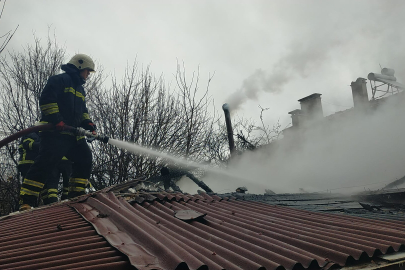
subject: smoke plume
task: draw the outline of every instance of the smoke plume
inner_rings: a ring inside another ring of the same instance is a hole
[[[283,31],[283,37],[290,37],[284,43],[290,45],[275,49],[280,58],[269,57],[267,65],[263,64],[243,80],[241,86],[223,101],[229,103],[231,110],[238,110],[247,100],[256,100],[261,93],[281,93],[289,83],[307,77],[318,78],[318,83],[324,85],[324,89],[339,85],[347,85],[347,81],[338,81],[340,74],[351,73],[355,76],[366,76],[370,72],[377,72],[379,64],[395,69],[398,80],[403,80],[404,66],[397,60],[403,58],[404,54],[403,45],[404,39],[401,33],[404,20],[402,15],[405,5],[404,1],[395,1],[390,4],[378,1],[357,2],[349,8],[341,2],[327,2],[313,1],[311,6],[307,2],[295,3],[292,7],[288,3],[279,5],[280,10],[288,9],[288,20],[281,19],[278,25]],[[318,77],[320,72],[327,70],[331,75],[327,78]],[[333,77],[332,72],[340,73]],[[354,72],[365,72],[356,74]],[[392,46],[388,44],[397,44]]]
[[[306,131],[297,136],[287,137],[260,150],[252,152],[247,152],[232,160],[228,168],[233,173],[247,180],[243,181],[235,179],[220,177],[221,181],[214,175],[203,180],[215,191],[234,191],[239,186],[246,186],[250,193],[263,194],[265,189],[270,189],[277,193],[297,193],[301,191],[314,192],[350,193],[368,190],[377,190],[398,179],[405,175],[405,146],[404,142],[405,126],[405,112],[404,91],[400,94],[392,96],[376,110],[360,112],[356,109],[352,109],[323,118],[321,124],[309,126]]]
[[[259,94],[263,92],[272,93],[280,93],[287,84],[298,77],[304,78],[310,75],[313,70],[320,67],[328,58],[329,49],[330,50],[342,43],[342,41],[338,41],[328,40],[328,41],[304,44],[302,43],[295,43],[291,44],[288,54],[280,59],[274,66],[272,72],[267,72],[262,69],[258,69],[243,81],[241,88],[230,95],[226,100],[232,110],[238,110],[246,100],[257,100]]]

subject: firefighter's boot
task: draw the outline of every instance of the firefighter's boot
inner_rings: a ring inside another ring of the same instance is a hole
[[[21,204],[23,205],[20,205],[19,211],[21,212],[22,211],[30,210],[32,207],[30,205],[26,204]]]
[[[38,197],[31,195],[21,195],[20,198],[20,204],[19,211],[23,211],[28,210],[32,208],[37,206]]]
[[[38,203],[38,198],[40,194],[40,193],[44,186],[44,183],[24,178],[20,191],[20,207],[21,211],[29,209],[28,207],[32,208],[33,207],[37,207]]]
[[[50,188],[48,189],[47,190],[47,194],[46,198],[43,199],[44,205],[47,205],[53,203],[58,202],[58,190],[56,189]]]
[[[63,188],[63,192],[61,197],[61,201],[68,199],[69,197],[68,198],[69,192],[69,188],[68,186],[64,186]]]
[[[86,187],[88,183],[88,181],[87,179],[79,178],[70,178],[69,183],[69,189],[68,198],[74,198],[86,194]]]

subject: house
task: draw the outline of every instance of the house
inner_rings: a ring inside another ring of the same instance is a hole
[[[379,204],[381,199],[392,198],[396,206],[402,195],[387,191],[373,198],[380,200],[366,202],[370,194],[357,194],[360,196],[347,196],[331,193],[309,193],[304,190],[299,194],[275,194],[268,192],[262,195],[237,192],[225,194],[203,193],[193,195],[176,192],[166,192],[142,189],[143,179],[137,179],[70,200],[11,214],[0,218],[0,269],[135,269],[146,270],[159,269],[172,270],[195,269],[203,270],[236,269],[251,270],[278,269],[402,269],[405,262],[405,215],[402,207],[394,208]],[[365,95],[363,79],[358,79],[352,86],[355,108],[323,117],[321,94],[316,93],[299,100],[301,109],[290,112],[294,126],[284,131],[284,139],[300,143],[300,135],[313,128],[330,129],[332,124],[354,116],[359,112],[372,111],[390,100],[403,104],[404,93],[397,93],[388,98],[369,101]]]

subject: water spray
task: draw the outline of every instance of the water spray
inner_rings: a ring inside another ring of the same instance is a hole
[[[240,176],[231,173],[218,168],[214,168],[208,165],[204,165],[199,163],[181,158],[174,157],[173,155],[155,150],[148,148],[132,143],[118,140],[109,138],[108,140],[108,144],[113,145],[119,148],[127,150],[135,154],[142,154],[146,155],[150,157],[158,158],[162,158],[172,163],[181,165],[189,169],[193,169],[200,168],[206,171],[219,174],[230,177],[237,178],[241,180],[246,180],[240,178]]]
[[[241,180],[246,180],[237,175],[231,173],[218,168],[214,168],[208,165],[204,165],[199,163],[181,158],[174,157],[173,155],[141,146],[134,143],[126,142],[100,135],[95,135],[91,132],[80,128],[76,128],[75,131],[77,136],[85,136],[89,138],[93,138],[100,141],[117,147],[131,152],[135,154],[143,154],[155,158],[161,158],[174,164],[180,165],[189,169],[194,169],[199,168],[209,172],[219,174]]]

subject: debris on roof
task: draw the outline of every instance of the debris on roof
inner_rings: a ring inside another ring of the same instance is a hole
[[[238,187],[236,190],[237,193],[247,193],[245,192],[249,190],[245,187]]]
[[[179,219],[185,221],[202,220],[206,215],[206,213],[204,214],[194,210],[180,210],[174,212],[174,216]]]

